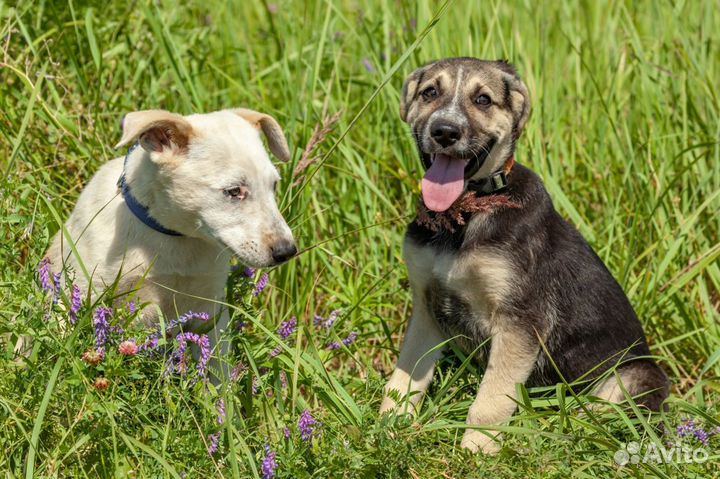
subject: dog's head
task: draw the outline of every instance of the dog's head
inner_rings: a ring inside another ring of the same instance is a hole
[[[467,180],[486,177],[500,169],[505,161],[513,154],[515,143],[522,131],[530,114],[530,101],[527,88],[511,65],[503,61],[485,61],[472,58],[450,58],[431,63],[418,69],[407,78],[403,88],[400,109],[400,117],[410,125],[427,172],[423,182],[423,198],[427,207],[435,211],[445,211],[461,195]]]
[[[117,148],[138,140],[143,150],[133,154],[126,168],[127,181],[133,192],[149,209],[150,213],[160,224],[190,237],[200,237],[228,248],[248,266],[261,267],[280,263],[295,255],[297,251],[291,231],[278,209],[275,194],[280,177],[265,149],[260,134],[264,133],[271,151],[282,161],[289,161],[290,153],[282,129],[273,117],[244,108],[204,114],[184,116],[160,110],[139,111],[128,114],[123,121],[123,136]]]

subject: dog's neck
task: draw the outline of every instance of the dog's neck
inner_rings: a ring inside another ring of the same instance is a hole
[[[421,200],[418,209],[416,222],[434,232],[446,230],[453,234],[457,228],[463,229],[471,215],[478,213],[491,213],[497,209],[508,208],[518,209],[522,205],[512,200],[509,195],[503,193],[508,185],[508,177],[511,173],[515,163],[514,155],[510,155],[505,161],[502,168],[486,177],[469,181],[463,194],[448,210],[441,212],[430,212]]]
[[[469,181],[466,186],[466,191],[471,192],[475,192],[477,196],[481,196],[493,194],[499,192],[507,187],[508,182],[507,178],[515,164],[514,154],[505,160],[503,167],[486,177]]]
[[[117,184],[128,208],[138,220],[155,231],[165,235],[181,237],[182,234],[161,224],[150,214],[149,207],[143,202],[131,191],[128,176],[128,160],[132,153],[137,149],[141,150],[136,154],[139,156],[144,156],[144,152],[139,148],[139,144],[136,143],[129,149],[124,161],[123,171],[119,179]],[[132,182],[135,186],[141,183],[136,181],[135,175]],[[136,160],[141,161],[142,157]]]

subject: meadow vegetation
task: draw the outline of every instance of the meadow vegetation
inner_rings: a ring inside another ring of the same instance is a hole
[[[312,2],[138,0],[134,2],[38,1],[0,2],[0,333],[5,334],[0,357],[0,466],[3,477],[84,477],[475,478],[716,477],[720,448],[717,400],[720,396],[720,252],[718,210],[720,206],[720,12],[716,1],[671,2],[606,0],[596,2],[331,0]],[[649,416],[630,406],[589,409],[581,387],[521,390],[519,411],[508,426],[502,452],[491,458],[460,450],[465,415],[483,371],[456,349],[447,353],[417,420],[377,416],[385,378],[391,372],[411,305],[401,247],[404,228],[416,211],[421,165],[408,129],[397,116],[403,76],[425,62],[448,55],[506,59],[514,63],[530,89],[535,110],[518,145],[517,160],[540,173],[559,211],[583,233],[627,292],[651,341],[651,349],[673,382],[667,412]],[[137,304],[114,304],[112,288],[94,302],[68,287],[56,292],[50,277],[44,292],[37,270],[52,235],[58,232],[84,185],[102,164],[125,153],[114,149],[124,112],[158,107],[185,114],[240,106],[271,113],[284,127],[293,152],[292,164],[279,166],[283,179],[278,199],[303,252],[287,265],[249,275],[240,264],[228,282],[228,300],[236,329],[233,380],[223,389],[207,384],[193,363],[167,368],[181,342],[171,337],[149,352],[122,343],[143,344],[155,334],[132,325]],[[615,453],[631,441],[661,447],[677,442],[709,452],[705,462],[616,464]],[[98,314],[112,326],[103,360],[82,355],[96,346]],[[34,337],[32,355],[17,362],[13,346],[22,334]],[[67,334],[59,326],[74,313],[77,321]],[[256,294],[265,273],[268,285]]]

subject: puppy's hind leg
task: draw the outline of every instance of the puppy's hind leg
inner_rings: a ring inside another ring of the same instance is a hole
[[[414,294],[414,309],[402,347],[396,368],[385,388],[385,395],[380,408],[380,414],[397,409],[399,405],[390,395],[391,391],[396,391],[401,397],[405,396],[407,401],[402,401],[401,405],[409,403],[410,409],[405,406],[400,412],[416,413],[415,407],[418,403],[427,389],[432,379],[435,364],[442,354],[442,349],[438,346],[446,339],[433,319],[428,313],[423,300]]]
[[[663,403],[669,393],[669,381],[663,370],[653,361],[649,359],[638,359],[620,366],[614,374],[603,381],[595,388],[594,395],[609,402],[623,402],[626,398],[623,388],[631,396],[635,397],[637,404],[645,407],[652,411],[658,411],[663,407]],[[618,380],[622,383],[622,389],[618,383]]]

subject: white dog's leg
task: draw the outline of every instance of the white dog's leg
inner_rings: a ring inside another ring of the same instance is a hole
[[[516,383],[525,383],[534,368],[539,350],[538,345],[526,334],[517,330],[501,330],[493,333],[487,368],[478,390],[477,396],[469,410],[466,423],[470,426],[485,426],[498,424],[510,418],[516,409]],[[496,431],[481,431],[467,428],[460,446],[476,452],[480,450],[488,454],[497,453],[500,448],[496,441],[500,439],[500,434]]]
[[[402,412],[416,413],[415,407],[427,389],[432,379],[435,364],[442,354],[442,348],[436,348],[446,339],[435,322],[427,312],[425,302],[415,297],[413,314],[409,324],[396,368],[385,388],[385,395],[380,410],[381,414],[397,408],[398,404],[388,395],[390,391],[396,390],[401,397],[409,395],[406,400],[412,406],[409,411],[404,407]],[[406,404],[405,400],[400,404]]]

